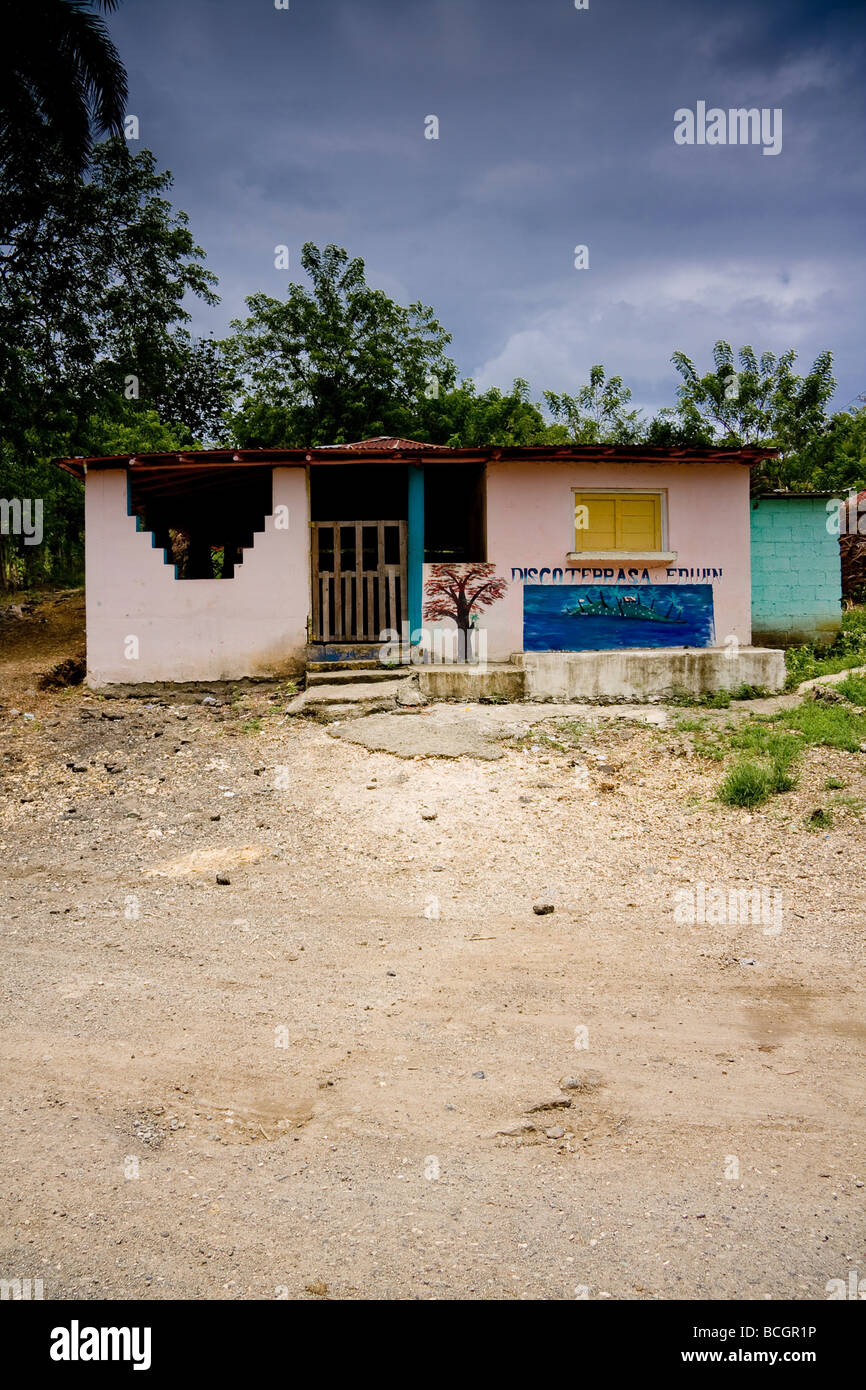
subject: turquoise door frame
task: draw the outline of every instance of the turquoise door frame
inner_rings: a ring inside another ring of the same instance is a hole
[[[423,618],[423,577],[425,520],[424,489],[424,465],[411,463],[408,466],[408,552],[407,557],[408,579],[408,610],[411,641],[419,641]],[[419,633],[419,638],[415,638],[414,633]]]

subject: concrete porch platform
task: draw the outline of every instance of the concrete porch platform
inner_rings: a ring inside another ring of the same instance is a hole
[[[419,665],[415,668],[422,693],[432,699],[455,699],[477,701],[483,698],[494,698],[517,702],[527,697],[525,672],[518,656],[508,663]]]
[[[773,694],[783,689],[785,677],[784,652],[776,649],[744,647],[737,648],[699,648],[629,649],[577,652],[541,652],[514,654],[510,663],[475,666],[450,665],[417,667],[421,691],[430,698],[475,700],[492,697],[509,700],[610,702],[658,700],[675,693],[698,695],[723,690],[735,691],[744,685],[762,688]]]

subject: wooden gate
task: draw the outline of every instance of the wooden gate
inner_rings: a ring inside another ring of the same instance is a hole
[[[312,640],[323,642],[381,641],[385,629],[401,630],[402,623],[408,619],[407,568],[407,521],[319,521],[311,523],[312,582]]]

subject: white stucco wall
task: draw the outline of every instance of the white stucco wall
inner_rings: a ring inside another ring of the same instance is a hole
[[[163,681],[200,681],[289,674],[303,665],[310,587],[308,494],[305,468],[287,467],[273,469],[273,510],[231,580],[175,580],[173,565],[164,563],[164,551],[154,547],[152,533],[136,531],[136,518],[128,513],[126,470],[91,470],[86,477],[86,590],[88,682],[94,687]],[[288,526],[274,525],[278,507],[288,508]]]

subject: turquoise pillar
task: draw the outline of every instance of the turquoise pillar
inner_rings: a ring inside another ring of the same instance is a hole
[[[408,607],[410,635],[422,628],[425,509],[424,504],[424,466],[410,463],[408,467],[408,552],[407,557],[408,579]]]

